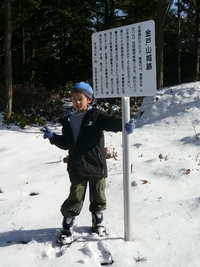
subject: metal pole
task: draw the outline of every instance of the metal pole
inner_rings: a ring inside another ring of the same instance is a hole
[[[124,196],[124,237],[125,241],[132,241],[132,218],[131,213],[132,215],[131,204],[131,183],[130,176],[131,172],[130,155],[130,135],[125,131],[124,127],[125,123],[129,122],[130,118],[130,101],[129,97],[122,97],[122,124],[123,131],[122,129],[123,143],[123,176]]]

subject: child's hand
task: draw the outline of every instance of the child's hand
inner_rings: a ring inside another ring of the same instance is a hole
[[[125,123],[125,129],[128,133],[129,134],[133,133],[133,132],[135,128],[135,124],[133,119],[132,119],[127,123]]]
[[[48,127],[44,126],[41,130],[40,128],[40,131],[44,132],[43,138],[46,139],[46,138],[51,139],[53,135],[53,134]]]

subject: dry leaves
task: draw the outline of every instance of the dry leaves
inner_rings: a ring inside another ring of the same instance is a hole
[[[30,196],[34,196],[39,195],[39,193],[33,192],[28,195]]]
[[[161,152],[158,156],[158,158],[161,160],[159,161],[166,160],[164,161],[168,160],[168,156],[166,155],[165,157]]]
[[[139,180],[143,182],[141,183],[144,184],[150,183],[146,180]]]
[[[63,162],[66,163],[68,163],[69,159],[69,158],[68,154],[67,156],[63,158]]]
[[[187,175],[192,171],[189,169],[187,169],[185,173],[183,173]]]

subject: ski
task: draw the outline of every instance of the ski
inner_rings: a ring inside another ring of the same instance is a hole
[[[60,251],[57,256],[59,257],[65,254],[65,251],[70,248],[73,244],[78,243],[84,242],[86,247],[87,246],[95,252],[98,256],[99,260],[99,264],[102,266],[109,266],[113,264],[114,262],[113,256],[111,252],[105,247],[104,240],[106,240],[106,239],[108,235],[107,231],[106,234],[102,235],[98,235],[97,233],[91,232],[91,228],[89,233],[83,230],[87,229],[86,228],[81,228],[76,230],[79,232],[74,231],[73,237],[67,244],[57,243],[60,247]],[[80,232],[82,229],[83,231],[84,232]]]
[[[68,241],[65,242],[67,243],[61,243],[63,242],[59,240],[59,237],[56,242],[56,243],[60,245],[62,247],[67,246],[65,247],[70,247],[73,243],[78,241],[81,240],[86,240],[86,238],[88,234],[82,234],[74,233],[72,237],[70,237]]]

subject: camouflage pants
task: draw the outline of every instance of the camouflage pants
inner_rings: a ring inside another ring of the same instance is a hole
[[[90,205],[89,210],[92,212],[99,212],[103,211],[106,207],[106,198],[105,194],[106,182],[105,178],[101,178],[91,177],[84,180],[78,180],[77,178],[71,177],[70,178],[71,184],[70,188],[70,192],[68,197],[64,202],[61,207],[61,212],[64,217],[70,217],[79,215],[82,209],[85,197],[87,186],[89,183],[89,193]]]

